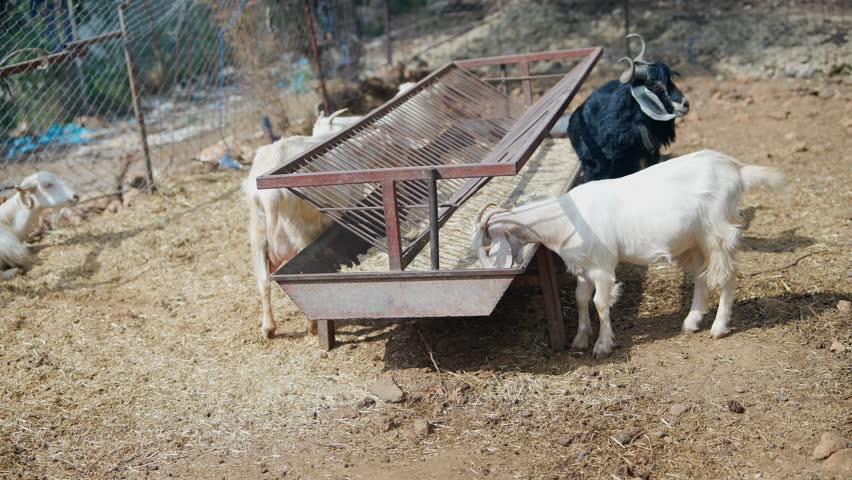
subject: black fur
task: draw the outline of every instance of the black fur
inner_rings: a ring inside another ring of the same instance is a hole
[[[676,139],[674,120],[664,121],[653,120],[642,112],[641,108],[631,94],[629,85],[613,80],[598,88],[571,115],[567,133],[580,160],[586,181],[591,181],[625,176],[640,171],[640,162],[644,159],[649,167],[660,161],[660,148],[667,146]],[[671,101],[681,103],[686,99],[671,79],[672,73],[665,64],[651,64],[648,69],[647,80],[632,80],[633,85],[643,85],[658,95],[669,114],[675,111]],[[642,133],[643,126],[647,131],[650,148],[646,146]]]

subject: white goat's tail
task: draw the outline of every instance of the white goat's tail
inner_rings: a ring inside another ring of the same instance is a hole
[[[752,165],[745,165],[739,170],[744,183],[746,190],[750,190],[755,187],[762,186],[767,186],[774,189],[781,188],[784,184],[784,175],[782,171],[776,168]]]

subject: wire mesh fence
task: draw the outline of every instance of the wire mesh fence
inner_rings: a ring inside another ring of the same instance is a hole
[[[249,161],[255,147],[270,140],[260,125],[272,125],[279,136],[291,125],[309,123],[318,106],[330,111],[344,106],[363,114],[386,98],[364,103],[365,91],[351,85],[397,61],[432,70],[453,59],[601,45],[607,49],[598,69],[615,68],[617,58],[625,54],[624,32],[637,31],[647,36],[652,57],[672,63],[785,76],[852,74],[848,36],[852,14],[846,0],[770,0],[766,2],[673,0],[177,0],[0,0],[0,187],[13,185],[32,172],[49,169],[69,180],[83,195],[108,193],[148,183],[147,159],[155,182],[176,178],[198,160],[230,166]],[[554,61],[536,66],[539,74],[566,70]]]
[[[156,182],[185,170],[194,158],[234,166],[249,157],[254,145],[265,142],[259,135],[263,118],[281,130],[290,122],[311,116],[323,97],[315,88],[319,74],[328,79],[357,77],[360,72],[360,36],[352,1],[334,0],[177,0],[134,0],[123,2],[104,0],[0,1],[0,185],[11,186],[33,171],[49,170],[69,180],[82,193],[107,193],[147,183],[149,170]]]

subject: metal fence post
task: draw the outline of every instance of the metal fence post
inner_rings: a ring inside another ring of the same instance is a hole
[[[118,13],[128,75],[128,79],[130,87],[134,112],[139,131],[141,144],[146,166],[148,186],[149,191],[155,191],[153,171],[148,145],[143,113],[141,109],[140,98],[137,89],[132,57],[130,51],[128,34],[126,28],[124,15],[124,11],[129,5],[129,1],[119,5],[118,9]]]
[[[318,79],[319,79],[324,108],[327,114],[331,113],[330,104],[327,93],[320,55],[313,23],[312,13],[309,0],[304,0],[304,9],[311,48],[313,53],[316,66]]]
[[[391,28],[390,17],[390,7],[389,0],[384,0],[384,24],[385,32],[386,54],[386,59],[387,65],[393,65],[392,44]]]
[[[629,0],[624,0],[624,20],[625,38],[625,42],[626,56],[632,58],[630,50],[630,39],[625,37],[630,34],[629,11]]]

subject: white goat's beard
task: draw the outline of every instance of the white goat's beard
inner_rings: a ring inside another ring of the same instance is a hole
[[[668,121],[678,117],[676,113],[668,113],[659,97],[644,86],[637,86],[630,89],[633,97],[637,102],[643,112],[649,117],[658,121]]]

